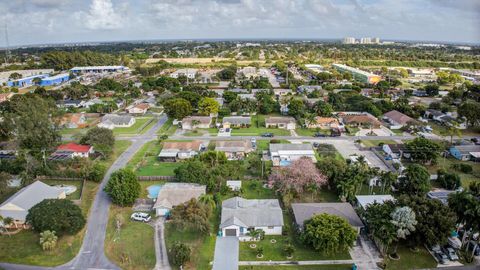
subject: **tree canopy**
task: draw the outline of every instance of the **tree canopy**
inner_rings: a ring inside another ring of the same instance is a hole
[[[120,169],[112,174],[104,189],[105,191],[110,197],[114,203],[121,206],[125,206],[132,205],[137,198],[139,197],[141,188],[136,176],[134,172],[128,169]]]
[[[404,173],[404,176],[400,177],[398,185],[399,191],[404,194],[421,195],[425,195],[429,191],[431,187],[430,180],[430,175],[428,171],[424,166],[417,164],[412,164],[407,167]]]
[[[170,99],[166,101],[163,105],[166,113],[169,117],[180,120],[187,116],[191,115],[192,113],[192,107],[189,101],[186,100],[182,98],[173,98],[175,99]]]

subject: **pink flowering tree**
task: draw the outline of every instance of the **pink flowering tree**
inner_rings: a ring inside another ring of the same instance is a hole
[[[320,173],[310,158],[302,158],[301,159],[293,161],[290,166],[280,168],[271,172],[268,182],[269,186],[273,187],[283,195],[289,194],[295,196],[305,192],[314,192],[322,186],[327,184],[328,181],[326,176]]]

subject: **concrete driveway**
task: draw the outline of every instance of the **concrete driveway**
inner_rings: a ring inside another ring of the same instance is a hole
[[[239,241],[237,237],[230,236],[226,237],[217,237],[216,240],[214,258],[213,266],[213,270],[238,270],[239,252]]]
[[[164,233],[164,227],[165,219],[162,217],[157,220],[156,220],[154,225],[155,233],[154,240],[155,246],[156,264],[154,270],[169,270],[171,269],[168,258],[167,250],[165,242]]]

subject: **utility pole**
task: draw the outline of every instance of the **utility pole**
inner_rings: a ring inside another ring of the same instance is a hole
[[[5,64],[7,64],[10,58],[10,51],[9,44],[8,31],[7,22],[5,21],[4,29],[5,35],[6,46],[5,57]]]

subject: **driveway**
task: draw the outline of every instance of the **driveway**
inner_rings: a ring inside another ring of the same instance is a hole
[[[154,270],[169,270],[171,269],[168,258],[167,250],[165,242],[164,233],[164,229],[165,219],[162,217],[155,221],[154,227],[155,231],[154,241],[155,245],[156,264]]]
[[[226,237],[217,237],[215,247],[213,267],[213,270],[238,270],[239,252],[239,241],[237,237],[228,236]]]
[[[379,253],[376,247],[372,241],[368,237],[364,235],[360,235],[356,245],[349,251],[351,257],[354,262],[358,267],[358,269],[367,269],[371,270],[380,269],[376,263],[382,261]]]

